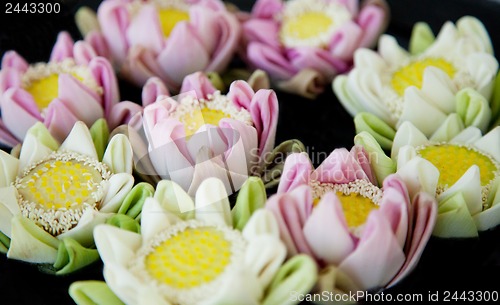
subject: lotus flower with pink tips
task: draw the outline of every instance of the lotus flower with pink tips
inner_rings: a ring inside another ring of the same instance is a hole
[[[253,7],[250,17],[243,24],[243,36],[247,46],[244,55],[251,65],[268,72],[281,89],[299,94],[311,98],[322,92],[325,86],[338,74],[346,72],[350,69],[355,49],[363,47],[372,47],[387,25],[388,15],[387,4],[382,0],[365,0],[360,5],[358,0],[258,0]]]
[[[391,175],[384,179],[382,189],[376,186],[376,175],[371,169],[369,157],[361,146],[354,146],[351,152],[344,148],[334,150],[326,160],[315,170],[306,154],[292,154],[287,158],[277,194],[271,197],[265,207],[272,211],[278,220],[282,239],[287,246],[290,255],[305,253],[313,257],[322,269],[317,287],[318,291],[328,291],[336,293],[344,293],[388,287],[394,285],[407,275],[416,265],[431,234],[436,219],[437,207],[435,198],[423,192],[416,194],[414,198],[409,198],[407,188],[398,175]]]
[[[104,57],[98,57],[93,48],[88,43],[81,41],[74,44],[68,33],[62,32],[58,37],[49,62],[30,65],[18,54],[14,51],[8,51],[3,55],[0,76],[0,105],[2,116],[0,123],[0,143],[7,146],[14,146],[24,139],[27,130],[37,122],[43,122],[54,137],[59,140],[64,139],[77,121],[83,121],[88,127],[99,119],[109,117],[114,106],[119,100],[119,94],[117,82],[114,72],[110,63]]]
[[[240,34],[240,26],[235,16],[227,11],[222,1],[216,0],[150,0],[146,1],[122,0],[106,0],[101,3],[97,12],[98,28],[88,33],[86,38],[102,56],[110,55],[122,75],[137,84],[141,86],[152,76],[157,76],[165,82],[170,90],[178,91],[184,77],[197,71],[209,71],[220,72],[224,70],[232,58],[236,49]]]

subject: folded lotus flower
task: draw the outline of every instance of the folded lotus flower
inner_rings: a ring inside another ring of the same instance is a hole
[[[281,237],[287,247],[289,254],[304,253],[314,258],[321,269],[316,292],[345,293],[390,287],[402,279],[415,267],[430,236],[434,225],[437,207],[435,199],[425,192],[420,192],[411,198],[408,194],[407,187],[398,175],[390,175],[383,180],[383,187],[379,188],[376,183],[377,177],[371,169],[371,158],[361,146],[354,146],[350,152],[346,148],[335,149],[320,166],[314,170],[306,153],[292,155],[287,158],[283,175],[276,195],[269,198],[266,208],[272,211],[278,221]]]
[[[97,57],[91,45],[81,41],[74,44],[68,33],[62,32],[58,37],[49,62],[30,65],[19,55],[14,51],[8,51],[3,55],[0,76],[0,105],[2,116],[0,123],[0,143],[11,147],[23,140],[28,129],[37,122],[42,122],[60,142],[66,137],[75,123],[82,120],[88,127],[100,118],[107,118],[111,113],[112,107],[119,101],[119,95],[117,81],[111,65],[105,58]]]
[[[93,247],[93,228],[98,224],[111,222],[118,226],[136,230],[134,218],[138,217],[145,197],[152,196],[153,190],[151,185],[143,183],[133,188],[134,180],[132,174],[132,148],[127,138],[122,135],[115,135],[109,142],[103,154],[99,154],[94,144],[105,138],[106,131],[102,120],[92,126],[92,133],[83,122],[77,122],[61,145],[51,136],[47,128],[39,122],[29,129],[21,148],[19,158],[0,151],[0,232],[3,252],[7,253],[8,258],[44,265],[48,270],[57,274],[65,274],[83,267],[99,259],[99,255]]]
[[[380,38],[377,52],[367,49],[361,49],[355,52],[354,67],[347,75],[336,78],[333,83],[333,89],[343,106],[352,116],[356,116],[356,127],[358,132],[365,131],[372,133],[385,149],[389,150],[394,132],[389,129],[398,129],[404,121],[410,121],[427,136],[431,135],[446,121],[450,114],[458,113],[467,126],[475,126],[485,132],[490,124],[490,120],[499,113],[492,114],[492,108],[498,108],[499,100],[491,100],[493,89],[498,68],[498,61],[493,57],[491,42],[483,25],[478,19],[466,16],[459,19],[455,25],[450,22],[445,23],[435,40],[427,26],[420,24],[415,27],[412,47],[409,52],[400,47],[393,36],[384,35]]]
[[[384,0],[362,1],[360,8],[358,0],[337,1],[323,0],[258,0],[253,7],[250,17],[243,22],[243,34],[245,45],[244,56],[251,66],[267,71],[280,89],[299,94],[309,98],[313,98],[324,90],[325,86],[330,83],[335,76],[350,69],[355,50],[362,47],[372,47],[388,23],[388,7]]]
[[[274,147],[278,110],[278,101],[274,91],[261,89],[256,92],[244,81],[236,81],[232,83],[226,96],[222,94],[214,88],[208,78],[203,73],[199,72],[185,77],[180,95],[173,97],[164,97],[145,107],[143,112],[130,120],[129,126],[120,132],[127,133],[133,146],[137,164],[136,168],[142,176],[149,176],[155,183],[161,178],[175,181],[192,196],[200,184],[206,177],[217,177],[225,182],[229,193],[237,191],[249,175],[263,176],[267,185],[271,186],[277,183],[283,160],[276,160],[294,151],[303,151],[303,145],[297,141],[288,141]]]
[[[437,221],[433,234],[437,236],[446,238],[455,237],[478,237],[478,231],[484,231],[500,225],[500,199],[499,195],[500,181],[500,127],[496,127],[485,135],[476,127],[459,128],[450,133],[445,137],[433,138],[429,139],[411,123],[405,122],[396,134],[392,151],[393,160],[397,160],[397,172],[409,186],[410,193],[425,191],[435,196],[439,203]]]
[[[80,24],[86,24],[84,32],[90,31],[85,38],[102,56],[111,56],[120,74],[137,84],[141,86],[152,76],[157,76],[165,82],[170,90],[178,91],[184,77],[197,71],[211,71],[220,72],[224,70],[234,55],[240,36],[240,26],[236,18],[225,7],[221,0],[153,0],[143,1],[121,0],[106,0],[101,3],[97,11],[97,19],[93,18],[88,9],[81,12],[78,19]],[[86,25],[94,20],[98,21],[98,25]]]
[[[146,200],[143,208],[141,234],[123,230],[107,225],[98,225],[94,234],[98,250],[104,263],[104,277],[107,282],[76,282],[70,286],[70,294],[77,304],[145,304],[232,304],[298,304],[290,301],[290,292],[307,293],[315,283],[317,270],[313,260],[306,256],[296,256],[285,262],[286,248],[279,238],[278,226],[272,214],[262,208],[266,198],[264,184],[257,178],[249,178],[237,199],[236,207],[231,212],[224,183],[216,178],[209,178],[202,183],[196,193],[195,201],[176,183],[164,180],[160,183],[154,197]]]

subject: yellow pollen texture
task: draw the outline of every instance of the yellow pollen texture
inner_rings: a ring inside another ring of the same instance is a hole
[[[378,209],[379,206],[375,204],[372,200],[361,195],[356,193],[352,193],[347,195],[337,191],[337,195],[342,205],[344,213],[348,226],[352,228],[357,227],[365,223],[367,219],[370,212],[375,209]]]
[[[453,65],[447,61],[443,59],[439,58],[426,58],[426,59],[415,61],[405,66],[393,73],[391,83],[392,86],[398,95],[403,96],[406,89],[411,86],[414,86],[420,89],[422,87],[423,79],[424,72],[427,67],[432,66],[440,69],[446,73],[450,78],[453,78],[456,71]]]
[[[207,108],[202,108],[201,110],[198,108],[192,112],[188,113],[181,117],[180,122],[184,123],[186,136],[189,136],[193,134],[203,125],[208,124],[212,125],[217,126],[219,125],[219,121],[224,118],[230,118],[229,115],[220,110],[216,110]]]
[[[164,37],[169,37],[172,31],[175,27],[178,22],[189,20],[189,15],[186,11],[169,8],[165,9],[159,9],[158,13],[161,27]]]
[[[291,38],[300,39],[298,40],[313,38],[327,31],[333,24],[333,20],[327,15],[322,12],[317,12],[314,11],[310,12],[306,12],[297,16],[292,18],[288,18],[283,22],[282,27],[281,34]]]
[[[153,252],[146,256],[145,261],[146,268],[150,275],[161,283],[176,289],[187,289],[194,288],[212,281],[222,274],[226,267],[231,262],[231,243],[226,240],[223,233],[214,228],[206,227],[189,228],[166,240],[156,247]]]
[[[84,203],[95,203],[95,200],[91,198],[92,194],[97,191],[98,187],[102,180],[101,174],[95,169],[82,163],[75,161],[71,161],[50,160],[40,164],[30,171],[29,174],[22,178],[18,188],[20,195],[26,200],[37,204],[44,209],[75,209],[80,207]]]
[[[53,73],[48,76],[32,81],[30,85],[26,89],[33,97],[38,108],[40,112],[41,111],[49,106],[49,105],[54,99],[58,97],[59,93],[59,74]],[[82,81],[82,77],[75,73],[71,73],[72,76],[81,81]]]
[[[466,147],[449,144],[444,144],[442,145],[429,145],[419,150],[419,154],[424,158],[431,162],[438,169],[440,173],[438,184],[441,187],[445,189],[451,186],[460,179],[465,172],[473,165],[477,165],[480,170],[481,185],[486,186],[496,177],[497,167],[490,157],[470,148]]]

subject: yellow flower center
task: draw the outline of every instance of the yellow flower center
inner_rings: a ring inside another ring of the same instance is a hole
[[[379,208],[378,203],[382,196],[382,192],[379,188],[364,180],[357,180],[346,184],[339,184],[323,183],[316,181],[311,181],[311,187],[313,188],[314,200],[314,205],[318,204],[324,194],[328,192],[335,192],[342,206],[344,215],[348,226],[354,231],[365,223],[371,211]]]
[[[158,14],[162,31],[165,37],[169,37],[173,29],[174,29],[178,22],[185,21],[189,20],[189,13],[185,11],[173,8],[163,8],[159,10]]]
[[[476,165],[479,167],[481,184],[483,187],[489,185],[498,175],[500,168],[498,164],[492,157],[481,152],[471,147],[451,144],[437,144],[433,145],[427,145],[417,149],[419,155],[429,161],[439,170],[440,174],[438,184],[438,189],[445,190],[455,184],[471,166]]]
[[[283,34],[292,38],[301,40],[315,37],[320,34],[328,31],[329,27],[333,24],[333,20],[329,16],[322,12],[306,12],[294,18],[288,19],[283,23],[282,28]]]
[[[208,100],[202,99],[197,99],[189,95],[182,98],[173,115],[173,117],[178,119],[182,123],[184,124],[186,137],[188,137],[194,134],[202,126],[207,124],[211,125],[218,126],[220,121],[225,118],[229,118],[241,121],[248,125],[252,126],[253,122],[250,114],[246,109],[242,108],[238,109],[233,103],[233,102],[219,92],[216,92],[212,95],[208,96]]]
[[[20,197],[20,205],[24,216],[30,218],[54,236],[70,229],[75,225],[86,208],[98,208],[97,203],[101,200],[103,191],[102,183],[108,179],[110,174],[105,165],[95,160],[73,153],[54,153],[47,158],[27,168],[22,176],[17,177],[15,184]]]
[[[33,81],[27,90],[33,97],[40,111],[48,107],[52,100],[58,97],[59,93],[59,74],[50,74],[49,76]],[[82,82],[83,78],[75,74],[71,74]]]
[[[424,72],[427,67],[432,66],[440,69],[446,73],[450,78],[454,77],[456,70],[454,66],[449,62],[441,58],[426,58],[426,59],[415,61],[401,68],[392,74],[391,85],[394,90],[399,96],[403,96],[406,89],[411,86],[414,86],[420,89],[422,86],[423,80],[423,76]]]
[[[131,265],[131,271],[135,273],[145,281],[152,281],[159,289],[162,294],[174,304],[183,304],[187,305],[198,304],[208,296],[214,294],[228,280],[228,276],[236,266],[243,263],[246,243],[240,232],[229,227],[221,226],[208,226],[196,219],[180,222],[161,232],[141,248],[138,255]]]

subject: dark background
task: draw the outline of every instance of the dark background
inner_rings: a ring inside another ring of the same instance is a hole
[[[445,291],[500,291],[500,227],[483,233],[478,239],[457,240],[445,240],[432,238],[427,247],[417,268],[402,282],[383,292],[396,297],[396,293],[422,293],[426,301],[428,293],[440,292],[441,300]],[[306,145],[310,154],[320,156],[313,160],[316,165],[321,162],[325,155],[337,147],[349,147],[353,146],[354,127],[351,117],[344,111],[329,88],[315,100],[309,100],[277,91],[280,105],[280,114],[277,135],[277,143],[287,139],[297,138]],[[428,22],[436,33],[446,20],[455,21],[462,16],[469,15],[475,16],[482,20],[490,34],[495,50],[500,50],[500,1],[492,0],[387,0],[391,9],[391,21],[387,32],[397,37],[401,44],[406,45],[414,23],[420,21]],[[79,6],[86,5],[96,8],[100,0],[70,1],[62,1],[63,9],[59,14],[41,15],[5,14],[5,2],[0,4],[0,55],[11,49],[16,50],[30,62],[47,61],[57,34],[60,30],[68,30],[76,40],[80,38],[73,21],[73,13]],[[102,264],[98,263],[88,268],[70,276],[57,277],[39,272],[35,266],[7,259],[0,254],[0,304],[74,304],[67,294],[69,284],[77,280],[102,279]],[[120,81],[121,96],[123,100],[139,101],[140,89],[124,81]],[[254,1],[244,0],[234,1],[242,10],[249,10]]]

